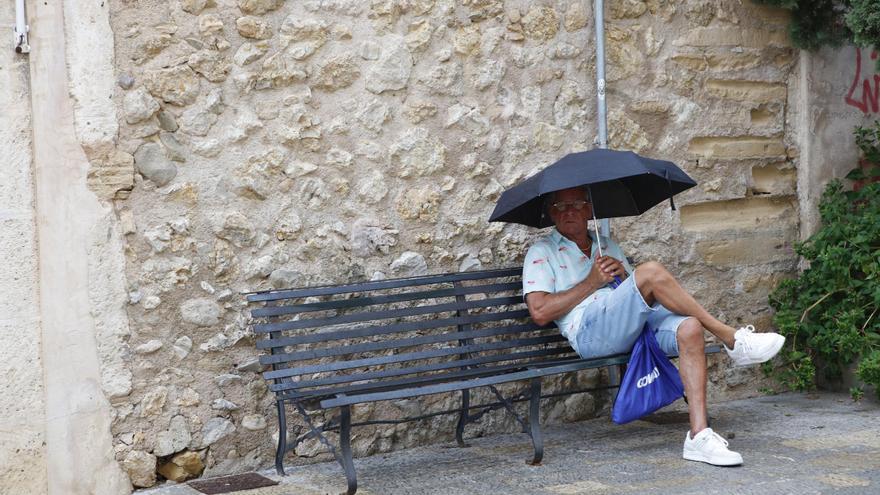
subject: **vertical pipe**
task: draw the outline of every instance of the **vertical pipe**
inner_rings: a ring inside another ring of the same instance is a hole
[[[598,132],[598,147],[602,149],[607,148],[607,113],[605,89],[606,84],[605,77],[605,50],[604,46],[605,42],[604,23],[604,0],[594,0],[595,14],[596,58],[597,90],[597,110]],[[607,219],[602,219],[600,223],[600,231],[603,236],[610,236],[610,221]]]
[[[607,113],[605,89],[605,53],[604,44],[605,40],[604,29],[604,0],[595,0],[595,26],[596,48],[597,103],[598,139],[598,147],[603,149],[607,147]]]
[[[29,28],[26,22],[25,7],[25,0],[15,0],[15,6],[16,14],[14,30],[14,48],[17,53],[30,53],[30,48],[28,40],[28,32]]]

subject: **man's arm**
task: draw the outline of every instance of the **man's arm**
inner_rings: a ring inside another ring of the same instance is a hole
[[[526,303],[532,319],[536,323],[543,326],[561,317],[569,312],[587,297],[613,280],[612,266],[622,271],[622,264],[608,257],[597,257],[587,277],[583,280],[569,289],[554,293],[539,291],[530,292],[526,296]]]
[[[529,293],[526,297],[526,303],[532,319],[537,324],[543,326],[561,317],[569,312],[587,297],[606,284],[596,286],[589,277],[567,290],[555,293],[551,293],[539,291]]]

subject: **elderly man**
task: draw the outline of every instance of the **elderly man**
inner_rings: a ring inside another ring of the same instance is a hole
[[[775,333],[755,333],[752,325],[737,330],[723,323],[708,313],[659,262],[647,262],[633,269],[616,243],[606,238],[601,239],[604,256],[599,256],[595,239],[587,224],[593,209],[583,187],[556,191],[548,200],[547,211],[557,228],[529,248],[524,264],[523,283],[527,306],[534,322],[542,325],[554,321],[577,353],[584,359],[629,352],[646,322],[653,329],[661,348],[666,352],[679,354],[680,373],[688,400],[690,427],[684,442],[683,455],[685,459],[725,466],[743,464],[741,455],[728,449],[728,442],[707,426],[706,397],[707,374],[704,347],[704,328],[721,340],[734,365],[742,366],[767,361],[779,351],[785,338]],[[607,285],[616,277],[623,281],[615,290]]]

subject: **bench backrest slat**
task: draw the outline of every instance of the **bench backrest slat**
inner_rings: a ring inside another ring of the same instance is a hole
[[[436,349],[411,353],[389,355],[385,356],[327,363],[301,367],[290,369],[297,373],[291,376],[365,367],[391,364],[409,361],[429,359],[490,350],[496,350],[538,345],[566,340],[560,335],[548,335],[544,336],[512,340],[504,340],[473,345]],[[276,361],[276,359],[284,359],[284,355],[275,355],[271,356],[262,356],[260,361],[264,364],[272,364],[263,360],[269,357],[278,364],[286,361]],[[268,372],[263,374],[265,378],[276,378]]]
[[[528,310],[518,310],[487,313],[441,319],[434,319],[392,324],[387,324],[330,332],[324,332],[307,334],[290,337],[280,337],[257,342],[257,348],[263,349],[283,347],[305,344],[366,337],[424,330],[428,330],[453,326],[458,326],[470,323],[478,323],[525,318],[528,314]],[[535,329],[548,327],[540,327],[532,323],[531,327]],[[522,327],[519,331],[526,331],[528,328]]]
[[[490,293],[514,290],[521,287],[521,282],[510,282],[505,283],[471,286],[459,286],[447,289],[441,289],[377,296],[367,296],[348,299],[308,303],[292,305],[274,306],[254,309],[251,315],[256,318],[260,317],[277,316],[335,309],[344,309],[423,299],[432,299],[453,296],[483,293]]]
[[[519,333],[527,328],[529,324],[513,327],[490,327],[477,330],[458,332],[434,333],[415,337],[364,343],[294,352],[284,354],[285,360],[280,362],[314,359],[326,357],[381,350],[391,348],[400,349],[427,344],[447,342],[465,339],[470,339]],[[270,364],[277,361],[266,361]]]
[[[479,308],[484,308],[501,305],[512,305],[523,302],[521,298],[517,296],[498,298],[441,304],[379,311],[369,311],[346,315],[321,318],[304,319],[279,323],[254,325],[254,332],[262,333],[345,324],[375,320],[396,318]]]
[[[249,302],[261,302],[278,300],[359,292],[415,286],[494,278],[521,276],[521,269],[515,268],[451,274],[423,276],[353,284],[286,290],[261,292],[249,294],[247,298]]]

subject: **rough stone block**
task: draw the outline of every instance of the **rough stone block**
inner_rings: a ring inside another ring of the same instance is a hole
[[[768,103],[773,101],[784,100],[787,93],[787,88],[785,84],[779,83],[771,83],[760,81],[710,79],[705,83],[705,87],[708,93],[713,96],[751,103]]]
[[[649,8],[643,0],[621,0],[623,1],[610,2],[610,17],[613,19],[634,19],[639,17],[645,13]]]
[[[748,294],[759,299],[766,300],[767,296],[774,290],[781,280],[792,277],[792,274],[788,272],[762,272],[749,275],[742,279],[737,281],[735,288],[736,293]]]
[[[791,64],[793,57],[790,50],[786,50],[786,55],[779,55],[771,56],[757,49],[753,49],[732,53],[728,52],[704,54],[700,53],[681,53],[671,56],[668,60],[690,70],[700,72],[708,69],[717,72],[733,72],[746,70],[758,67],[765,67],[769,64],[776,68],[783,68]],[[786,74],[780,74],[780,80],[785,80]]]
[[[608,41],[606,45],[607,57],[609,63],[608,72],[606,77],[607,81],[612,82],[630,77],[645,71],[645,63],[646,59],[636,39],[629,30],[620,29],[612,26],[608,28],[606,34]]]
[[[566,31],[571,32],[578,30],[586,26],[588,21],[587,13],[583,5],[579,2],[572,2],[569,6],[564,15],[564,24]]]
[[[534,6],[522,17],[522,22],[525,36],[533,39],[546,41],[553,38],[557,33],[559,26],[559,21],[557,12],[553,9],[549,7],[544,7]]]
[[[751,189],[754,193],[765,194],[792,194],[796,191],[797,173],[794,168],[781,168],[782,164],[774,164],[763,167],[754,167],[752,170],[752,185]]]
[[[278,8],[283,4],[282,0],[238,0],[237,4],[240,10],[246,14],[261,15]]]
[[[745,50],[741,52],[708,54],[706,58],[709,68],[718,71],[739,71],[761,67],[773,67],[779,69],[786,69],[793,63],[796,51],[790,48],[776,48],[761,50],[757,49]],[[779,81],[786,80],[788,72],[778,72]],[[767,53],[769,51],[776,53]]]
[[[758,232],[753,235],[741,236],[730,239],[714,239],[697,242],[696,248],[701,257],[707,264],[715,266],[737,266],[762,264],[780,261],[791,258],[795,256],[791,244],[794,233],[793,229],[785,231],[773,230]]]
[[[144,75],[144,84],[152,95],[159,98],[168,103],[180,106],[189,105],[195,101],[199,93],[199,80],[194,71],[186,66],[178,66],[169,68],[147,71]]]
[[[204,470],[204,464],[199,453],[197,452],[186,451],[176,455],[167,462],[160,465],[157,471],[168,479],[179,483],[191,478],[198,477]]]
[[[791,17],[791,11],[783,8],[775,7],[749,2],[748,7],[748,12],[755,18],[766,24],[770,24],[786,28],[788,27]]]
[[[621,149],[628,149],[638,152],[643,152],[650,144],[648,137],[643,128],[635,121],[631,119],[623,112],[616,111],[611,113],[609,117],[608,128],[609,142],[613,147]]]
[[[754,127],[761,127],[770,125],[777,122],[781,124],[783,116],[781,112],[777,112],[774,108],[766,105],[762,105],[756,108],[751,109],[749,117],[751,125]]]
[[[735,137],[696,137],[691,140],[689,146],[689,153],[710,158],[736,158],[740,159],[763,158],[784,158],[786,154],[784,145],[780,138],[749,136],[739,136]]]
[[[694,232],[706,232],[741,229],[770,228],[779,228],[781,223],[796,224],[798,220],[793,198],[789,197],[753,197],[723,201],[715,201],[681,206],[681,222],[684,230]]]
[[[157,461],[155,456],[143,451],[131,451],[126,456],[122,463],[123,468],[127,471],[132,484],[136,487],[148,487],[153,486],[156,482],[156,467]]]
[[[675,63],[693,71],[704,71],[708,66],[708,62],[705,56],[700,54],[677,54],[668,59]]]
[[[720,28],[714,27],[702,27],[690,30],[687,34],[675,40],[674,44],[678,46],[708,47],[723,46],[737,46],[747,48],[786,47],[791,46],[788,34],[785,30],[778,30],[772,31],[768,30],[744,29],[739,26],[733,26]]]

